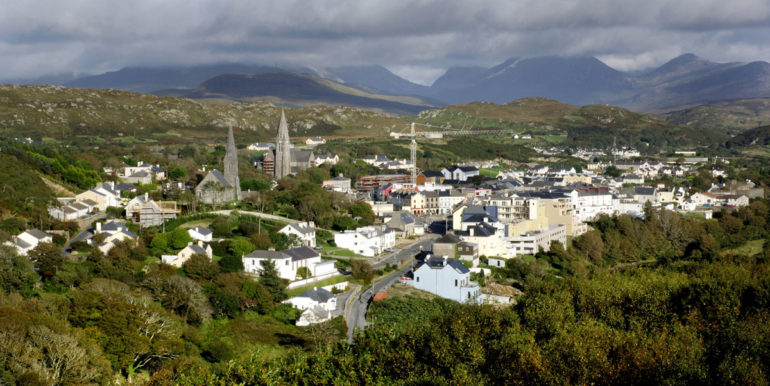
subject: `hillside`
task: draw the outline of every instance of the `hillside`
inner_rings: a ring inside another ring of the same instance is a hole
[[[747,130],[730,139],[727,143],[729,147],[743,148],[753,146],[766,146],[770,145],[770,126],[763,126],[748,130]]]
[[[668,122],[678,125],[686,125],[696,127],[708,127],[729,133],[738,133],[744,130],[770,124],[770,98],[756,98],[754,99],[747,99],[719,101],[666,113],[665,118]]]
[[[47,203],[53,199],[54,195],[51,190],[43,181],[36,171],[26,164],[11,155],[0,154],[0,180],[3,181],[0,196],[0,220],[10,217],[18,216],[28,218],[35,218],[46,212]]]
[[[0,134],[55,138],[59,140],[73,140],[79,136],[92,140],[98,137],[122,137],[126,140],[130,137],[137,141],[161,141],[168,140],[183,141],[193,138],[219,138],[230,120],[240,130],[241,140],[252,139],[269,139],[275,137],[281,108],[267,102],[248,102],[203,103],[190,99],[165,97],[114,90],[73,89],[55,86],[28,86],[0,85]],[[395,127],[402,127],[404,123],[400,118],[375,112],[341,106],[313,106],[286,110],[292,136],[319,135],[318,130],[323,130],[323,135],[342,135],[383,134]]]
[[[438,109],[422,111],[419,115],[417,121],[448,129],[466,129],[493,128],[510,129],[514,132],[527,132],[543,138],[566,134],[566,144],[593,147],[610,147],[615,139],[619,145],[633,145],[643,151],[650,146],[655,149],[670,146],[707,146],[724,142],[728,137],[720,132],[707,128],[673,125],[652,115],[633,112],[621,107],[602,105],[591,105],[576,107],[545,98],[523,98],[502,105],[480,102],[448,106]]]

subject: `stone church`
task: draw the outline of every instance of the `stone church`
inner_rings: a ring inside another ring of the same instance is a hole
[[[272,175],[277,179],[282,178],[290,174],[294,174],[302,170],[315,166],[315,157],[312,151],[295,149],[291,145],[288,128],[284,112],[282,111],[275,148],[266,152],[262,160],[262,166],[265,173]]]
[[[230,201],[241,200],[242,196],[238,174],[238,164],[237,153],[234,141],[232,126],[228,128],[228,136],[226,149],[226,153],[223,160],[224,170],[224,174],[216,169],[211,170],[195,189],[196,196],[200,202],[208,204],[217,204]]]

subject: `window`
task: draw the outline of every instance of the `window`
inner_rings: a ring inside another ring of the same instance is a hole
[[[416,282],[420,282],[420,278],[418,275],[416,278]]]
[[[458,281],[459,280],[455,279],[455,287],[459,286],[458,285]]]
[[[289,260],[287,259],[285,263],[286,266],[290,265],[289,264]]]

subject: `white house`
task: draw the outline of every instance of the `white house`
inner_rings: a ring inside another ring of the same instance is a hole
[[[341,173],[336,177],[332,178],[328,180],[323,180],[322,187],[325,189],[329,189],[336,192],[347,193],[351,192],[351,179],[346,177]]]
[[[315,166],[317,167],[324,164],[335,165],[339,162],[339,156],[335,154],[336,155],[331,155],[328,154],[324,155],[317,155],[315,158],[314,163],[315,161]]]
[[[213,256],[211,245],[205,244],[200,240],[195,243],[191,242],[184,248],[175,255],[162,255],[161,258],[162,262],[176,267],[182,267],[193,255],[197,254],[206,255],[210,260]]]
[[[275,143],[254,143],[249,145],[248,144],[247,150],[254,151],[267,151],[275,147]]]
[[[335,244],[339,247],[351,250],[355,253],[365,256],[372,257],[381,253],[388,248],[392,248],[395,244],[395,233],[391,231],[385,226],[367,226],[358,228],[354,231],[350,230],[335,234]]]
[[[314,146],[327,143],[326,142],[326,140],[320,137],[309,137],[311,138],[307,138],[305,142],[307,146]]]
[[[310,221],[311,222],[302,222],[290,224],[287,225],[277,232],[288,235],[295,235],[302,241],[302,245],[307,247],[314,248],[316,245],[316,237],[315,226],[314,222]]]
[[[267,250],[256,250],[242,257],[245,272],[255,274],[259,274],[262,268],[262,261],[273,260],[280,277],[289,280],[296,280],[298,274],[297,270],[301,267],[306,267],[312,277],[317,277],[331,276],[337,273],[333,260],[322,260],[320,254],[305,246],[281,251]]]
[[[471,178],[479,175],[479,170],[474,166],[459,166],[455,165],[442,169],[441,172],[446,180],[466,181]]]
[[[212,242],[213,232],[205,227],[199,226],[193,227],[195,228],[188,229],[188,233],[193,240],[197,240],[205,242]]]
[[[427,259],[413,273],[414,279],[409,282],[413,286],[418,289],[432,293],[441,297],[457,301],[463,303],[476,303],[480,293],[478,284],[474,282],[470,281],[470,271],[461,261],[454,259],[434,256]]]
[[[337,306],[337,299],[331,292],[323,288],[313,288],[302,293],[283,302],[305,311],[297,322],[297,326],[305,326],[310,324],[322,322],[331,319],[331,312],[335,310]]]
[[[49,234],[36,229],[31,229],[23,232],[17,236],[16,236],[10,241],[6,242],[6,245],[15,246],[20,255],[27,255],[28,252],[36,247],[40,243],[53,243],[52,236]]]

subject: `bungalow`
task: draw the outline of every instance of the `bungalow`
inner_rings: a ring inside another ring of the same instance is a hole
[[[298,270],[301,266],[308,269],[310,274],[313,277],[331,276],[338,271],[334,266],[334,260],[322,260],[320,254],[307,247],[302,247],[289,249],[281,251],[267,250],[256,250],[242,257],[245,272],[254,274],[258,274],[262,269],[262,261],[271,260],[274,262],[280,277],[289,280],[297,280]]]
[[[332,190],[332,191],[344,193],[349,193],[351,190],[351,179],[346,177],[341,173],[336,177],[332,178],[328,180],[323,181],[322,186],[323,188]]]
[[[457,301],[463,303],[476,303],[480,295],[479,287],[477,283],[470,281],[470,270],[459,260],[435,256],[427,258],[424,263],[416,268],[413,274],[415,280],[409,281],[415,288],[429,292],[441,297]]]
[[[136,241],[139,236],[129,231],[125,225],[115,223],[114,221],[103,225],[101,223],[97,223],[97,228],[95,233],[98,234],[103,233],[107,235],[101,243],[97,247],[104,255],[108,255],[111,249],[119,242],[123,242]]]

